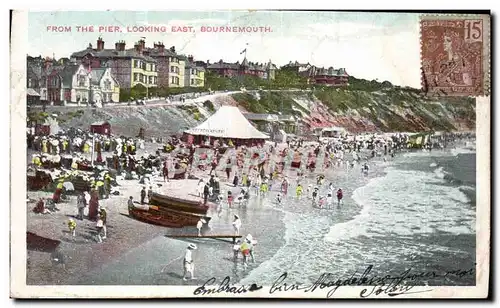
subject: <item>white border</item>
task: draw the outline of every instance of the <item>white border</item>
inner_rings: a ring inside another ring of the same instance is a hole
[[[13,29],[11,59],[11,128],[11,152],[11,240],[12,244],[11,257],[11,296],[19,298],[27,297],[60,298],[86,297],[91,298],[141,298],[176,297],[192,297],[195,287],[169,286],[35,286],[26,286],[26,269],[25,265],[26,255],[25,243],[26,239],[26,206],[14,206],[25,202],[26,178],[25,174],[26,166],[24,142],[16,142],[25,139],[25,130],[18,128],[24,127],[26,114],[25,105],[25,79],[26,75],[25,62],[25,53],[27,42],[27,35],[26,26],[28,21],[26,12],[14,12]],[[396,298],[484,298],[488,292],[490,236],[490,125],[490,98],[478,98],[476,119],[477,127],[477,217],[477,241],[476,258],[478,265],[476,287],[444,287],[435,289],[431,292],[401,296]],[[268,287],[258,292],[246,293],[243,297],[312,298],[326,298],[326,292],[317,291],[313,293],[293,292],[268,294]],[[335,298],[358,298],[362,287],[344,287],[337,290]],[[230,297],[226,294],[220,294],[219,297]],[[412,291],[420,290],[416,287]]]

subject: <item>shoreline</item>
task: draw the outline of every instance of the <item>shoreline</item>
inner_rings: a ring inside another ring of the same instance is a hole
[[[161,255],[161,262],[155,261],[150,263],[150,274],[159,282],[145,284],[188,285],[199,284],[201,280],[183,282],[179,277],[183,272],[177,264],[167,275],[158,275],[163,266],[183,254],[188,242],[196,243],[202,249],[194,253],[198,274],[222,278],[229,275],[232,282],[237,283],[251,277],[252,271],[270,262],[283,249],[287,249],[285,218],[286,214],[281,210],[287,210],[285,205],[283,209],[260,205],[248,207],[243,215],[242,209],[224,210],[224,217],[212,219],[212,230],[222,230],[230,225],[232,213],[238,213],[243,221],[242,234],[251,233],[260,242],[256,251],[256,263],[250,265],[247,271],[242,272],[238,263],[229,274],[226,261],[230,261],[231,244],[212,241],[204,241],[200,239],[180,240],[164,237],[170,233],[195,233],[195,228],[187,227],[180,229],[172,229],[147,224],[128,217],[126,201],[129,195],[137,196],[142,185],[133,180],[120,181],[121,187],[121,195],[112,197],[107,200],[100,200],[108,211],[108,239],[102,244],[93,243],[90,235],[96,223],[86,221],[82,222],[77,220],[77,240],[72,239],[66,231],[66,222],[69,216],[76,214],[75,196],[69,204],[58,205],[61,211],[49,216],[34,214],[31,210],[34,204],[28,204],[28,231],[45,231],[39,235],[62,240],[61,249],[68,255],[67,271],[57,270],[50,264],[50,254],[29,251],[31,268],[27,268],[27,285],[49,285],[53,284],[66,285],[99,284],[97,277],[102,273],[113,271],[123,265],[124,260],[136,258],[149,249],[167,250],[166,255]],[[353,192],[368,183],[371,179],[384,176],[385,167],[381,157],[369,158],[370,172],[368,181],[364,179],[349,187],[341,187],[344,191],[344,203],[352,205],[353,212],[342,221],[336,221],[335,224],[351,221],[360,213],[363,207],[358,205],[353,198]],[[350,176],[358,174],[361,179],[360,164],[346,172],[336,168],[325,173],[327,181],[332,181],[336,186]],[[266,240],[266,235],[273,233],[279,233],[281,245],[276,246],[276,238]],[[292,185],[290,194],[294,194],[294,172],[289,169],[288,173]],[[50,196],[49,192],[27,192],[31,198],[41,195]],[[131,284],[137,286],[137,278],[130,276]],[[103,281],[101,276],[101,284],[116,284],[116,281]],[[275,182],[273,193],[275,194],[278,186]],[[397,153],[396,158],[409,152]],[[266,220],[270,222],[271,227],[264,224]],[[271,214],[269,219],[264,213]],[[309,174],[308,182],[313,174]],[[225,186],[228,182],[220,182]]]

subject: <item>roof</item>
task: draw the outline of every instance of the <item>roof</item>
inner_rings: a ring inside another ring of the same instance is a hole
[[[42,70],[41,66],[33,64],[28,64],[27,67],[27,74],[28,78],[32,78],[41,79],[42,74]]]
[[[62,81],[65,85],[70,84],[72,84],[72,81],[73,77],[80,67],[80,65],[78,65],[72,64],[74,65],[70,65],[64,66],[64,67],[59,73],[59,75],[62,79]]]
[[[27,95],[30,96],[39,96],[41,95],[37,93],[34,89],[30,88],[28,88],[27,91]]]
[[[167,48],[163,48],[163,50],[161,50],[158,48],[146,48],[146,52],[148,52],[150,57],[163,57],[161,56],[170,57],[177,57],[177,54],[169,49]]]
[[[100,81],[102,77],[106,71],[107,68],[96,68],[91,70],[90,76],[93,84],[99,84]]]
[[[110,125],[109,122],[105,121],[98,121],[100,122],[95,122],[90,125],[93,126],[99,126],[106,125]]]
[[[201,66],[196,65],[196,63],[194,62],[187,62],[186,61],[185,68],[190,69],[195,68],[199,71],[205,71],[205,68]]]
[[[318,68],[316,72],[315,71],[315,75],[337,76],[348,76],[344,68],[337,69],[333,69],[333,67],[331,67],[327,69],[323,68]]]
[[[228,63],[220,61],[209,65],[208,64],[207,69],[227,69],[238,70],[241,68],[245,67],[249,69],[250,70],[262,71],[266,71],[269,67],[270,63],[264,64],[249,62],[245,57],[243,61],[241,64],[239,62],[233,63]],[[275,65],[271,63],[273,69],[278,69]]]
[[[190,129],[184,132],[193,135],[200,135],[225,138],[244,139],[268,139],[269,137],[252,126],[238,108],[233,106],[222,106],[210,117],[206,121],[194,128]]]
[[[105,49],[98,51],[97,49],[87,48],[87,49],[75,52],[70,57],[80,58],[85,56],[89,53],[92,57],[103,58],[133,58],[142,59],[148,61],[153,62],[156,60],[150,56],[145,55],[138,52],[135,48],[127,49],[123,51],[118,51],[115,49]]]

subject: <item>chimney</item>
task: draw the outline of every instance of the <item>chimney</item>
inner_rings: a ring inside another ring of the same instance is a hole
[[[140,45],[141,49],[141,51],[145,49],[145,38],[143,37],[142,36],[138,43]]]
[[[207,66],[210,65],[210,60],[207,60],[206,62]]]
[[[142,54],[142,46],[139,42],[135,44],[134,47],[135,51],[140,54]]]
[[[126,46],[126,45],[125,41],[121,40],[123,41],[117,41],[119,42],[115,43],[115,50],[118,51],[124,51]]]
[[[162,42],[158,42],[156,46],[157,46],[159,52],[163,53],[164,51],[165,46],[164,45]]]
[[[191,62],[195,61],[194,60],[193,56],[191,55],[188,56],[188,61]]]
[[[171,46],[173,47],[170,47],[170,51],[174,52],[173,53],[177,52],[175,50],[175,46]]]
[[[100,51],[104,49],[104,42],[100,36],[97,41],[97,51]]]

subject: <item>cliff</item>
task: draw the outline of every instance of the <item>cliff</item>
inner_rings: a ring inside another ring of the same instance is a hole
[[[255,91],[233,94],[233,99],[249,112],[262,113],[280,113],[299,116],[312,127],[341,126],[352,132],[376,131],[383,132],[392,132],[396,131],[415,132],[432,130],[437,131],[475,130],[475,98],[429,98],[415,90],[395,87],[388,87],[374,91],[366,91],[336,88],[326,88],[307,91]]]
[[[147,136],[164,136],[174,133],[178,133],[203,121],[220,105],[228,105],[239,106],[243,112],[282,114],[298,116],[311,127],[341,126],[352,132],[389,132],[402,131],[406,132],[435,131],[463,131],[475,129],[475,98],[428,98],[414,89],[387,86],[384,88],[365,90],[334,88],[329,88],[306,90],[259,90],[230,92],[199,97],[193,100],[188,100],[184,103],[162,104],[143,106],[111,106],[104,108],[48,107],[47,113],[41,113],[39,109],[31,111],[29,115],[31,119],[42,118],[54,113],[58,114],[59,123],[62,128],[74,127],[87,130],[92,122],[110,121],[114,135],[137,136],[140,128],[144,128]]]

